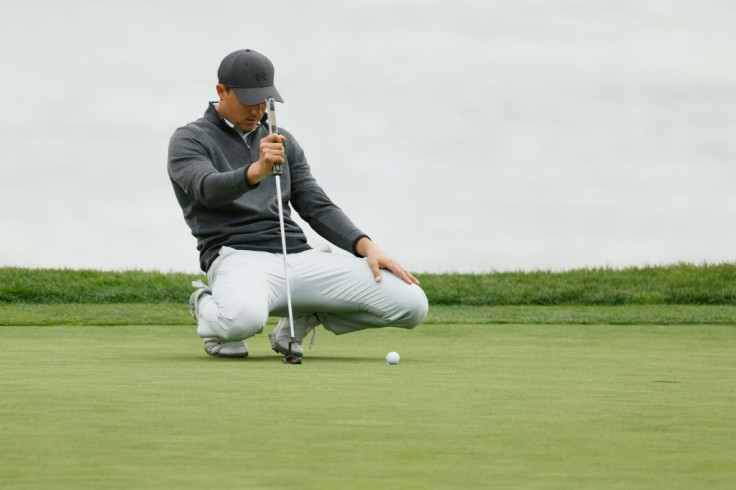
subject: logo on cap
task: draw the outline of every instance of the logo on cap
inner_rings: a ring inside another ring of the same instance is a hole
[[[265,56],[253,50],[245,49],[232,52],[223,59],[218,70],[218,76],[219,82],[233,90],[238,98],[243,104],[250,105],[259,104],[271,97],[278,101],[284,102],[274,85],[274,67],[270,60]]]

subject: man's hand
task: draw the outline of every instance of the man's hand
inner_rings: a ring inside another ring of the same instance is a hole
[[[380,268],[388,269],[401,279],[408,284],[420,284],[420,282],[408,271],[402,267],[384,251],[374,243],[368,237],[363,237],[356,243],[355,248],[356,252],[366,258],[369,266],[377,283],[381,281]]]
[[[260,140],[259,148],[260,150],[260,156],[259,160],[248,167],[246,176],[248,184],[252,186],[258,183],[272,173],[273,165],[278,164],[284,164],[285,160],[285,151],[284,144],[286,140],[284,136],[276,134],[270,134]]]

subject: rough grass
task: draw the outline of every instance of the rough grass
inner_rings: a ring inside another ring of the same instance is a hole
[[[125,271],[76,270],[68,269],[32,269],[7,267],[0,269],[0,302],[11,303],[134,303],[153,302],[157,303],[170,302],[177,303],[186,302],[192,290],[190,282],[199,276],[181,273],[167,273],[131,270]]]
[[[498,306],[503,305],[682,305],[736,305],[736,264],[729,263],[696,265],[683,263],[669,266],[616,269],[606,268],[581,269],[562,272],[537,271],[478,274],[417,274],[432,305]],[[204,276],[191,274],[136,271],[57,270],[12,268],[0,268],[0,303],[186,303],[192,289],[189,282]]]
[[[696,265],[684,263],[670,266],[616,269],[605,268],[583,269],[561,272],[547,272],[543,271],[482,274],[443,274],[422,276],[423,284],[433,304],[486,305],[627,305],[668,304],[736,304],[736,264]]]

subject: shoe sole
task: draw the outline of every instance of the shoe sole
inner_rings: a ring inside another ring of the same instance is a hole
[[[246,352],[241,354],[227,354],[213,353],[207,352],[206,348],[205,351],[210,357],[229,358],[247,358],[249,354],[250,353]]]
[[[272,347],[272,350],[277,353],[286,356],[292,356],[302,358],[304,353],[300,354],[295,352],[290,353],[289,354],[288,349],[282,351],[275,347]]]

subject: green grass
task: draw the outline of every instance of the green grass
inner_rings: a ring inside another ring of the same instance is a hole
[[[187,303],[152,303],[86,304],[82,303],[60,304],[36,304],[18,303],[0,304],[0,326],[13,326],[32,325],[41,326],[76,325],[83,326],[94,325],[98,326],[117,325],[181,325],[193,322]]]
[[[706,264],[698,265],[683,263],[675,265],[653,267],[633,267],[621,269],[602,268],[582,269],[559,272],[542,271],[481,274],[450,274],[420,275],[424,287],[433,304],[454,304],[474,306],[491,305],[574,305],[717,304],[736,304],[736,264]]]
[[[736,306],[728,305],[632,305],[610,306],[493,306],[431,305],[425,324],[461,323],[466,324],[532,323],[539,324],[609,324],[613,325],[644,324],[668,325],[673,324],[736,324]],[[181,325],[193,322],[187,304],[157,303],[85,304],[80,303],[64,304],[34,304],[18,303],[0,304],[0,326],[95,325],[99,326],[120,325]]]
[[[180,273],[170,273],[139,271],[110,271],[59,269],[34,269],[6,267],[0,269],[0,303],[101,303],[186,302],[192,290],[190,282],[203,276]]]
[[[306,489],[591,488],[733,488],[736,483],[736,445],[732,442],[736,427],[736,337],[733,325],[690,326],[508,325],[440,323],[411,330],[381,329],[337,337],[321,331],[315,349],[301,366],[284,366],[269,348],[265,334],[250,340],[251,358],[244,360],[208,359],[190,326],[0,327],[0,436],[0,487],[17,489],[150,488],[302,488]],[[403,359],[398,366],[386,366],[382,359],[388,350],[399,350]]]
[[[736,305],[736,264],[727,263],[698,265],[682,263],[666,266],[617,269],[603,268],[583,269],[559,272],[542,271],[477,274],[417,274],[432,305],[494,306],[507,305],[622,305],[685,304]],[[0,303],[161,303],[185,303],[192,290],[189,282],[204,276],[191,274],[135,271],[55,270],[0,267]]]
[[[736,264],[679,264],[659,267],[475,274],[419,274],[431,305],[426,324],[414,331],[382,329],[338,337],[320,331],[318,347],[301,366],[285,366],[271,350],[264,334],[248,341],[252,357],[246,360],[210,359],[204,354],[186,304],[195,275],[137,271],[115,272],[0,268],[0,488],[26,489],[147,488],[399,488],[403,489],[454,488],[732,488],[736,486],[736,416],[736,330]],[[386,366],[382,357],[390,350],[401,352],[399,366]]]

